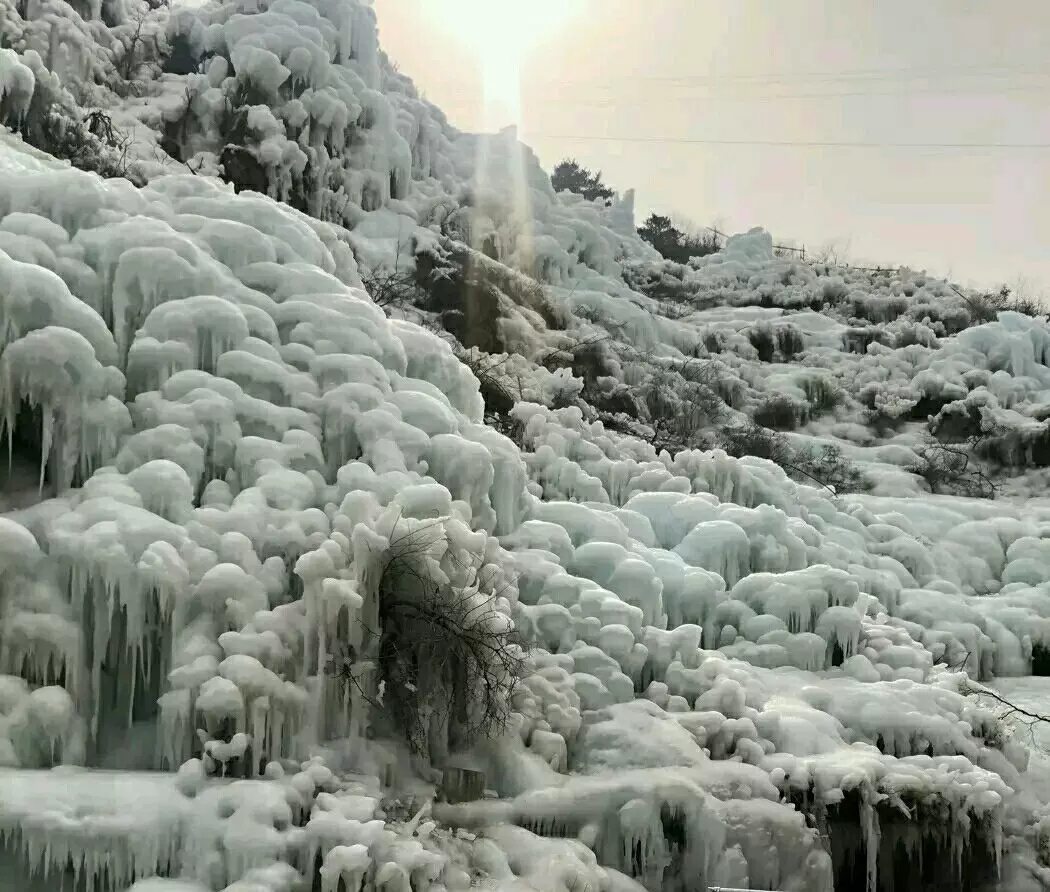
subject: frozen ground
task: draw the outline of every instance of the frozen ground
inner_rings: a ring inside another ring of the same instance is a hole
[[[606,207],[559,194],[512,132],[484,138],[457,133],[380,52],[372,10],[357,1],[206,4],[199,9],[0,1],[0,120],[61,153],[92,109],[135,138],[118,159],[111,136],[80,136],[78,163],[132,181],[70,169],[0,128],[0,419],[13,456],[0,526],[0,867],[9,884],[119,892],[296,892],[300,889],[453,892],[475,887],[502,892],[695,892],[711,884],[798,892],[1050,889],[1046,737],[973,688],[982,683],[1038,713],[1050,664],[1049,326],[918,271],[862,271],[774,256],[770,235],[756,229],[686,267],[663,263],[636,234],[630,193]],[[462,627],[500,638],[512,625],[525,654],[516,674],[487,679],[511,712],[506,733],[482,743],[455,738],[477,698],[452,716],[427,713],[424,754],[412,758],[389,731],[396,704],[442,695],[447,676],[378,684],[375,630],[402,595],[383,571],[410,541],[413,570],[455,596]],[[484,773],[482,798],[437,802],[438,766]],[[758,457],[749,418],[782,431]]]

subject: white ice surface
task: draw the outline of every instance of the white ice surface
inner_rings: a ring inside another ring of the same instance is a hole
[[[373,11],[360,0],[221,4],[148,12],[133,2],[100,8],[40,0],[27,23],[2,0],[1,107],[21,115],[34,86],[103,106],[134,135],[129,161],[149,185],[101,181],[29,148],[0,126],[0,416],[9,430],[24,400],[39,408],[43,453],[62,498],[38,504],[40,470],[21,453],[0,501],[0,704],[0,855],[24,887],[29,862],[110,871],[115,892],[160,869],[186,877],[181,886],[144,879],[135,892],[288,892],[302,851],[322,858],[326,886],[357,880],[367,861],[386,890],[481,887],[506,892],[639,892],[619,869],[664,892],[706,882],[828,892],[831,868],[819,835],[781,797],[812,795],[814,812],[854,794],[863,803],[857,850],[877,887],[878,820],[932,803],[942,810],[907,843],[947,828],[956,852],[975,821],[1013,892],[1050,884],[1039,854],[1050,829],[1044,727],[1003,729],[1000,706],[966,694],[964,671],[1045,712],[1043,680],[1024,678],[1050,639],[1050,519],[1044,470],[1014,477],[999,501],[929,494],[913,471],[932,407],[934,429],[994,424],[999,461],[1034,465],[1048,434],[1050,327],[1014,312],[978,325],[968,299],[923,271],[864,271],[773,256],[771,235],[758,229],[683,267],[662,263],[636,235],[631,192],[606,207],[553,191],[535,156],[508,132],[486,138],[457,133],[379,51]],[[427,544],[419,565],[466,595],[476,622],[497,630],[514,623],[531,647],[507,736],[477,759],[499,800],[420,812],[410,827],[378,815],[377,779],[341,786],[322,764],[302,762],[323,742],[365,774],[403,782],[397,755],[363,746],[373,704],[383,699],[361,658],[378,617],[377,556],[409,537]],[[369,270],[410,271],[412,248],[441,245],[441,229],[500,260],[474,259],[500,282],[501,350],[478,367],[515,398],[513,440],[486,426],[480,383],[443,340],[398,307],[383,313],[360,287]],[[597,420],[579,398],[621,407],[631,395],[685,419],[715,388],[732,422],[784,400],[798,429],[786,437],[794,449],[834,446],[870,480],[871,494],[831,493],[764,461],[712,451],[657,452],[645,417]],[[119,97],[76,81],[112,77],[113,48],[141,12],[147,47],[178,40],[209,59],[198,74],[152,77],[149,95]],[[228,102],[245,102],[243,145],[265,169],[272,197],[233,192],[215,181]],[[686,297],[688,314],[630,288],[649,274]],[[178,774],[30,770],[82,763],[177,770]],[[157,134],[172,127],[196,175],[162,157]],[[671,875],[668,821],[682,828],[687,879]],[[270,199],[294,199],[309,156],[317,188],[300,199],[312,217]],[[352,670],[371,698],[328,669]],[[482,831],[453,835],[441,817]],[[571,351],[591,343],[593,368]],[[541,290],[506,267],[537,275]]]

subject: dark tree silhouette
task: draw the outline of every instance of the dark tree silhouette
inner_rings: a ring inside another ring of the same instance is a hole
[[[675,226],[670,217],[652,213],[638,230],[640,237],[651,245],[666,259],[685,264],[692,257],[700,257],[715,253],[721,249],[721,241],[716,233],[708,231],[698,234],[689,234]]]
[[[601,179],[601,171],[593,172],[583,167],[574,159],[569,159],[561,162],[555,167],[551,177],[551,183],[556,191],[569,191],[582,196],[589,201],[601,199],[608,204],[615,194],[614,190],[605,185]]]

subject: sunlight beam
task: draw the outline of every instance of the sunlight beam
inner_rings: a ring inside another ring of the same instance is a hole
[[[527,57],[564,28],[580,8],[582,0],[428,0],[426,8],[430,17],[470,51],[477,63],[484,93],[485,128],[492,130],[509,125],[522,125],[521,86],[523,64]]]

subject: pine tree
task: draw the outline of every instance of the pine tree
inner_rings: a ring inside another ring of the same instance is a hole
[[[569,191],[580,195],[589,201],[603,199],[608,205],[615,194],[614,190],[605,185],[601,180],[601,171],[593,173],[579,164],[575,159],[569,159],[561,162],[555,167],[551,177],[551,183],[556,191]]]
[[[721,247],[721,243],[716,233],[688,234],[674,225],[670,217],[652,213],[638,230],[640,237],[654,247],[665,259],[684,264],[692,257],[699,257],[717,252]]]

